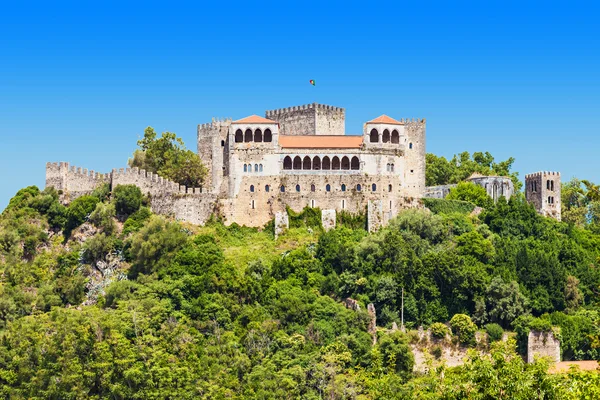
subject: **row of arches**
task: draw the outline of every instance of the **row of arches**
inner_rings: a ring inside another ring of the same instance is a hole
[[[243,170],[245,171],[243,172],[249,172],[249,173],[253,171],[252,164],[244,164]],[[254,172],[263,172],[263,165],[261,164],[254,164]]]
[[[361,184],[356,184],[355,188],[357,192],[361,192],[363,188]],[[371,192],[377,192],[377,186],[374,182],[371,185]],[[332,188],[331,184],[326,184],[325,189],[326,192],[331,192]],[[346,184],[342,184],[340,187],[341,191],[344,192],[348,189]],[[316,185],[311,183],[310,190],[312,192],[316,192]],[[257,190],[254,185],[250,185],[249,191],[253,193]],[[301,187],[298,183],[295,187],[295,192],[301,192]],[[286,189],[285,185],[280,185],[280,192],[285,193]],[[272,186],[268,185],[265,185],[265,192],[270,192]],[[393,187],[390,183],[388,186],[388,192],[392,192]]]
[[[359,158],[355,156],[351,158],[344,156],[340,159],[337,155],[330,159],[327,155],[321,159],[318,155],[311,159],[308,155],[303,158],[299,156],[294,157],[286,156],[283,162],[283,169],[286,170],[360,170],[360,163]]]
[[[272,142],[272,133],[270,129],[266,129],[263,134],[262,129],[256,129],[253,133],[252,129],[247,128],[244,133],[241,129],[236,130],[235,135],[235,143],[250,142]]]
[[[381,136],[381,142],[386,143],[399,144],[400,140],[399,132],[396,130],[394,130],[390,133],[389,129],[385,129]],[[379,143],[379,131],[374,128],[370,132],[370,143]]]

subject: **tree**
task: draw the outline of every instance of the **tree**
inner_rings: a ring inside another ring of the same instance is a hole
[[[407,374],[412,371],[414,363],[414,356],[408,344],[408,340],[405,334],[399,331],[397,331],[382,337],[379,341],[378,348],[383,358],[384,366],[388,368],[392,371],[398,374]]]
[[[137,167],[157,174],[163,177],[189,187],[197,187],[201,186],[206,174],[206,170],[198,154],[186,149],[182,140],[173,133],[169,132],[163,132],[161,137],[157,139],[156,133],[152,127],[147,127],[144,133],[144,137],[138,141],[139,148],[133,153],[133,158],[129,160],[130,167]]]
[[[479,323],[491,322],[495,322],[505,327],[509,327],[511,322],[527,312],[527,299],[521,294],[517,281],[512,281],[506,284],[501,277],[497,276],[492,279],[487,289],[483,301],[484,307],[477,307],[476,318]]]
[[[493,200],[488,196],[486,189],[482,187],[471,182],[461,182],[455,187],[450,189],[450,192],[446,198],[450,200],[458,200],[467,201],[472,203],[480,207],[484,208],[489,207],[493,204]]]
[[[143,196],[138,186],[129,184],[131,185],[117,185],[113,192],[113,198],[115,206],[115,211],[122,221],[124,221],[132,214],[139,210],[142,203]]]
[[[474,324],[469,316],[464,314],[455,314],[450,321],[450,325],[453,333],[458,336],[459,340],[462,344],[469,345],[475,344],[475,334],[477,330],[477,326]]]

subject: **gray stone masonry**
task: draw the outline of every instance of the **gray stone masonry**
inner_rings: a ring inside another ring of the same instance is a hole
[[[287,211],[282,211],[280,212],[276,212],[275,215],[275,236],[276,238],[280,235],[285,232],[285,230],[289,229],[289,217]]]
[[[561,177],[559,172],[542,171],[526,175],[525,180],[525,188],[526,200],[533,204],[538,213],[545,216],[554,218],[561,221]]]
[[[528,338],[527,359],[527,363],[532,363],[536,357],[549,357],[554,363],[560,362],[560,342],[554,336],[553,332],[546,332],[530,331]]]
[[[345,135],[345,111],[343,108],[315,103],[310,104],[266,111],[265,115],[267,119],[275,121],[280,124],[280,133],[284,135]]]
[[[333,210],[329,209],[330,210],[322,210],[321,213],[322,225],[325,231],[327,231],[336,227],[336,211],[334,208]]]

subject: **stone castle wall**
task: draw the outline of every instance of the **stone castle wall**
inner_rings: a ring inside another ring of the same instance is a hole
[[[50,162],[46,164],[46,187],[52,186],[56,189],[69,194],[69,199],[72,200],[80,196],[91,193],[97,187],[106,182],[110,182],[110,174],[104,174],[79,167],[73,166],[66,162],[54,163]]]
[[[532,363],[536,357],[550,357],[553,363],[560,362],[560,343],[552,332],[546,332],[530,331],[528,338],[527,361],[528,363]]]

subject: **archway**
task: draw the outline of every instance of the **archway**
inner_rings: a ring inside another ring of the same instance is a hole
[[[290,156],[286,156],[284,159],[283,166],[284,170],[291,170],[292,168],[292,160]]]
[[[390,142],[390,133],[388,129],[383,130],[382,141],[384,143],[386,143]]]
[[[314,157],[312,167],[313,170],[320,170],[321,168],[321,160],[319,156],[315,156],[317,157]]]
[[[350,168],[350,161],[348,157],[346,156],[344,156],[341,161],[341,169],[344,170],[349,170]]]
[[[260,129],[256,129],[255,133],[254,134],[254,142],[261,142],[263,141],[263,137],[262,132]]]
[[[293,161],[293,168],[294,170],[298,170],[302,169],[302,161],[300,157],[298,156],[296,156]]]
[[[392,132],[391,139],[391,143],[394,144],[399,144],[399,134],[397,130],[393,130]]]
[[[306,156],[305,156],[303,160],[303,165],[302,169],[306,170],[310,170],[311,168],[311,161],[310,157]]]
[[[266,129],[264,133],[264,142],[271,142],[272,140],[272,134],[270,129]]]
[[[372,129],[370,133],[370,142],[373,143],[377,143],[379,140],[379,135],[377,130],[376,129]]]
[[[322,164],[322,169],[325,170],[329,170],[331,169],[331,165],[330,158],[327,156],[326,155],[323,159]]]
[[[244,139],[245,142],[252,142],[253,138],[253,134],[251,130],[249,129],[248,128],[245,132]]]
[[[235,134],[235,141],[236,143],[240,143],[243,142],[243,133],[241,129],[238,129]]]
[[[358,157],[354,156],[351,161],[351,169],[354,170],[359,170],[360,168],[360,163]]]
[[[340,168],[340,160],[336,155],[332,160],[332,170],[339,170]]]

